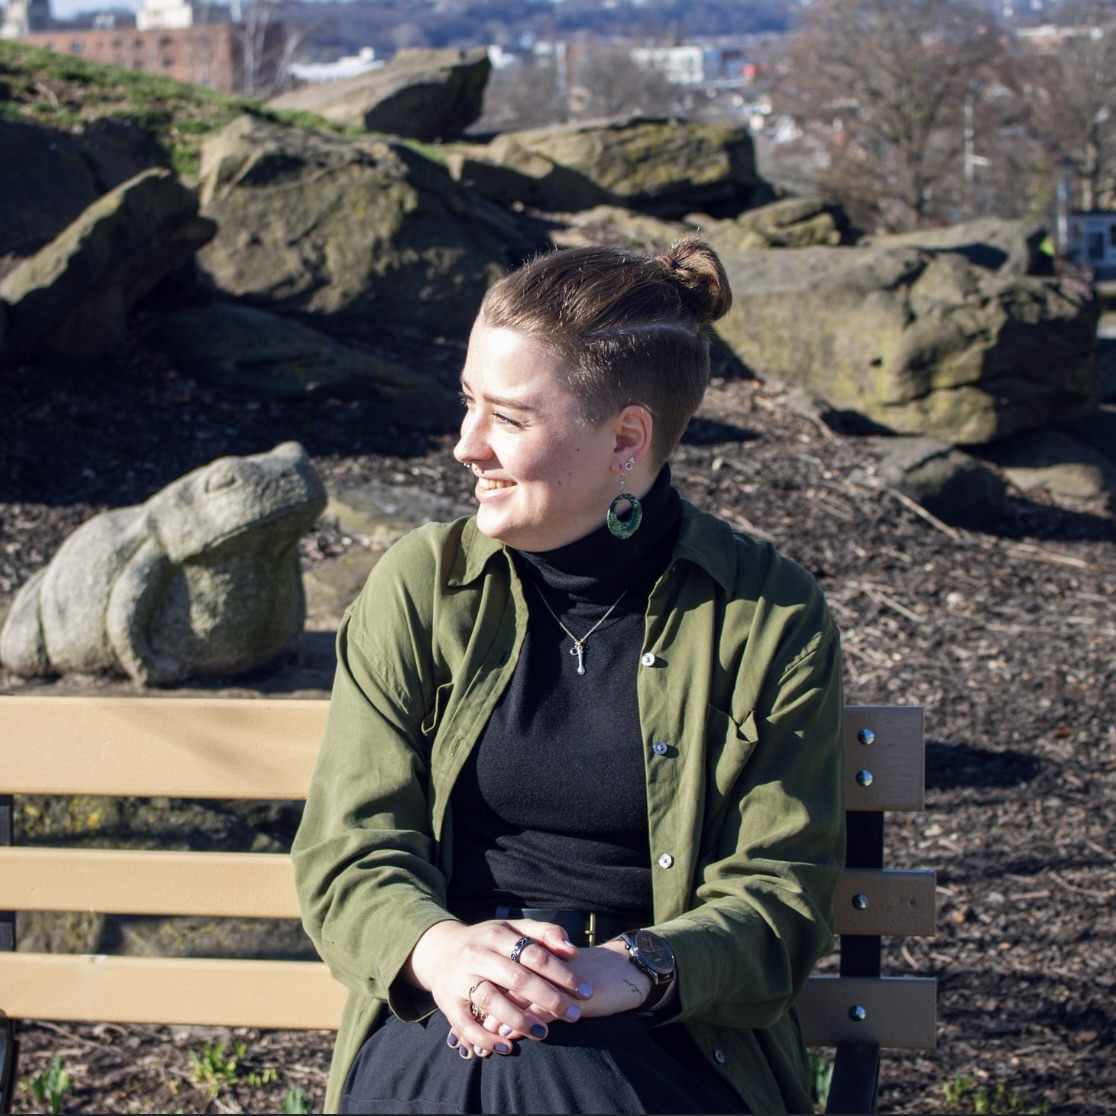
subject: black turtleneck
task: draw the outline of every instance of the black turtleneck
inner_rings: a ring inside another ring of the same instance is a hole
[[[633,538],[618,541],[604,527],[565,547],[545,553],[511,552],[524,586],[529,612],[527,635],[511,681],[463,769],[453,792],[454,845],[449,909],[465,910],[499,905],[577,909],[647,919],[652,907],[644,758],[636,691],[647,601],[653,586],[670,560],[680,521],[680,501],[665,466],[643,502],[643,522]],[[585,675],[578,675],[572,640],[558,622],[582,639],[619,598],[613,610],[585,642]]]

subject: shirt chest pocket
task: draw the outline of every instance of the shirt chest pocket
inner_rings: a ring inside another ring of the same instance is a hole
[[[759,741],[759,732],[754,712],[749,712],[744,721],[738,721],[722,710],[708,704],[706,713],[705,830],[703,844],[720,832],[726,810],[740,793],[739,787],[741,776]]]

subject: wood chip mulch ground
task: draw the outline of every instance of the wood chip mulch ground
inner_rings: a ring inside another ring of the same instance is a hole
[[[888,823],[889,863],[936,868],[939,885],[938,936],[889,948],[888,971],[936,976],[939,982],[940,1034],[936,1052],[885,1054],[880,1109],[894,1112],[995,1111],[1116,1112],[1116,1023],[1113,1013],[1116,922],[1116,526],[1110,515],[1062,510],[1018,495],[978,530],[959,530],[934,520],[877,482],[878,442],[835,433],[814,416],[796,412],[776,386],[731,379],[716,382],[673,467],[682,493],[745,530],[771,539],[820,578],[844,635],[850,703],[921,703],[927,708],[927,811]],[[465,476],[450,456],[451,435],[417,431],[364,403],[243,403],[200,390],[137,346],[103,369],[18,369],[0,374],[0,610],[76,524],[102,507],[137,502],[181,473],[225,453],[259,452],[288,437],[303,440],[325,477],[344,474],[467,497]],[[70,1077],[62,1112],[275,1112],[301,1099],[320,1109],[331,1043],[329,1035],[23,1023],[18,1112],[50,1110],[29,1088],[57,1056]],[[354,543],[324,517],[303,548],[307,563],[332,561]],[[435,373],[451,381],[461,352],[440,348]],[[19,690],[20,681],[0,676],[0,687]]]

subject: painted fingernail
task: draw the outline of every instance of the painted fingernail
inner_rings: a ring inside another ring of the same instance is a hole
[[[487,1056],[488,1052],[486,1049],[476,1044],[473,1048],[474,1053],[479,1057],[483,1057]]]
[[[586,999],[590,998],[593,993],[592,987],[584,983],[578,986],[577,993],[581,998]]]
[[[472,1051],[466,1046],[460,1046],[458,1049],[458,1054],[462,1059],[467,1060],[471,1059],[472,1055]]]
[[[580,1018],[581,1010],[577,1005],[570,1005],[565,1014],[567,1019],[570,1021],[576,1021]]]
[[[533,1037],[540,1039],[545,1038],[547,1031],[543,1025],[539,1024],[533,1024],[530,1028],[530,1032]]]
[[[505,1043],[497,1043],[495,1047],[496,1052],[505,1055],[510,1053],[511,1048],[509,1044]]]
[[[450,1048],[455,1049],[457,1048],[459,1041],[458,1036],[451,1031],[447,1037],[447,1044]]]
[[[575,948],[572,942],[567,938],[563,940],[564,946],[571,948]]]
[[[501,1025],[498,1032],[501,1036],[506,1037],[510,1036],[513,1032],[513,1028],[505,1024],[506,1025]]]

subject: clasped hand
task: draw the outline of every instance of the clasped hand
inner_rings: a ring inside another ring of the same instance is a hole
[[[428,990],[451,1025],[449,1043],[467,1055],[509,1054],[515,1041],[525,1038],[542,1041],[553,1021],[575,1022],[582,1017],[601,1017],[638,1009],[650,992],[651,980],[629,963],[623,942],[613,941],[598,947],[580,949],[569,942],[563,929],[556,924],[520,919],[487,921],[468,926],[452,920],[435,924],[420,938],[411,955],[405,976],[413,983]],[[518,961],[511,955],[524,937],[532,940],[517,950]]]

